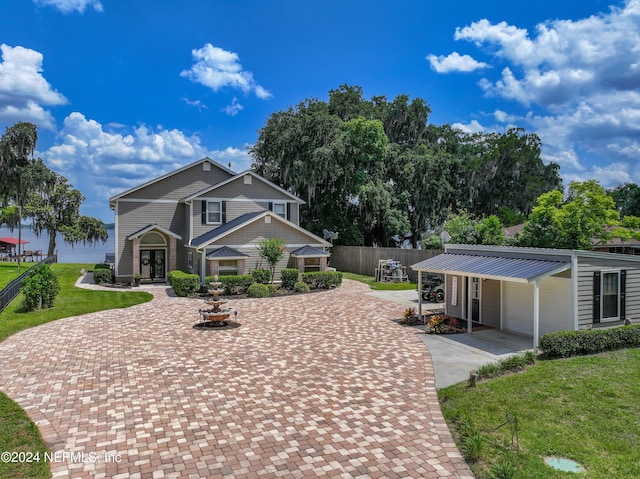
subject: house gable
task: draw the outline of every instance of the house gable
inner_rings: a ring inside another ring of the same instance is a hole
[[[207,157],[196,162],[140,185],[111,198],[110,203],[113,208],[116,201],[128,200],[139,201],[179,201],[183,198],[229,179],[234,176],[233,172]]]

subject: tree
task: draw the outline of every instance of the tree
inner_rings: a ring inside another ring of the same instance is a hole
[[[258,249],[260,256],[268,262],[271,276],[271,284],[274,281],[275,271],[277,263],[283,258],[286,251],[286,245],[280,238],[264,238],[259,242]]]
[[[622,217],[629,216],[640,216],[640,186],[633,183],[625,183],[624,185],[620,185],[616,187],[608,192],[615,202],[617,209],[619,210]]]
[[[520,238],[520,245],[525,246],[579,249],[591,250],[595,242],[605,242],[613,238],[612,227],[618,225],[620,217],[613,200],[595,179],[583,182],[572,182],[569,186],[567,197],[563,202],[562,192],[556,190],[542,195],[538,199],[531,215],[526,223]]]
[[[26,311],[31,311],[35,309],[49,308],[53,306],[54,300],[60,290],[59,282],[54,272],[48,264],[43,263],[36,265],[25,281],[22,290],[24,298],[23,303],[23,309]]]
[[[30,190],[25,207],[25,214],[33,219],[34,234],[38,235],[45,231],[49,234],[48,256],[54,255],[56,249],[58,234],[62,234],[65,242],[73,244],[79,243],[92,244],[99,241],[106,242],[108,238],[108,234],[102,222],[98,219],[86,216],[80,215],[80,207],[85,198],[80,191],[74,188],[65,177],[48,169],[39,158],[28,167],[27,174],[33,178],[38,178],[39,188]]]

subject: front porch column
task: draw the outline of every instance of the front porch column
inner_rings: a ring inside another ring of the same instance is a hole
[[[133,254],[132,255],[132,275],[140,274],[140,239],[136,236],[132,241]]]
[[[177,262],[176,256],[177,254],[177,242],[175,237],[171,236],[170,238],[169,247],[169,271],[171,271],[176,270]]]
[[[320,260],[320,271],[326,271],[327,269],[328,258],[326,257],[321,257]]]
[[[534,283],[533,313],[533,346],[534,352],[538,353],[537,352],[539,337],[539,330],[540,310],[539,306],[540,292],[540,280],[536,280]]]
[[[298,269],[300,273],[304,273],[304,266],[305,266],[304,262],[304,258],[298,258],[296,259],[297,263],[297,269]]]
[[[246,260],[244,259],[238,259],[237,261],[237,265],[238,275],[243,275],[245,274]]]
[[[212,276],[219,275],[219,260],[215,259],[216,260],[209,260],[209,275]]]

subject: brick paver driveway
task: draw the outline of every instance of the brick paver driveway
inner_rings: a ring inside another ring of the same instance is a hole
[[[132,478],[382,477],[397,478],[473,477],[452,441],[438,405],[430,356],[412,329],[399,326],[390,320],[401,317],[404,306],[363,295],[368,287],[348,280],[338,290],[289,297],[237,300],[229,303],[239,311],[240,327],[222,331],[198,330],[191,327],[199,321],[197,310],[205,305],[201,300],[169,297],[164,289],[155,289],[154,301],[124,310],[114,310],[64,319],[22,332],[0,343],[0,388],[27,410],[56,454],[51,465],[53,477]]]

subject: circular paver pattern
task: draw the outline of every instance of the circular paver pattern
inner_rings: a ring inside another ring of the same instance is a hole
[[[364,295],[368,286],[346,280],[341,288],[325,292],[277,298],[233,300],[228,304],[237,310],[240,327],[218,331],[194,329],[203,300],[171,297],[165,289],[154,289],[154,301],[126,309],[105,311],[56,321],[16,334],[0,344],[0,388],[29,412],[56,455],[51,463],[52,477],[129,478],[265,478],[269,477],[474,478],[451,438],[438,403],[430,357],[413,328],[400,327],[393,320],[401,317],[404,306]]]

